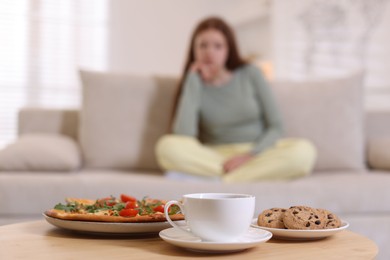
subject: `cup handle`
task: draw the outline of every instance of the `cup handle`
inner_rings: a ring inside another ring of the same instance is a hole
[[[169,214],[168,210],[171,205],[177,205],[180,209],[183,214],[185,213],[183,204],[178,201],[173,200],[166,203],[164,209],[164,213],[167,220],[173,227],[184,232],[192,234],[191,233],[191,232],[183,227],[178,225],[171,220]]]

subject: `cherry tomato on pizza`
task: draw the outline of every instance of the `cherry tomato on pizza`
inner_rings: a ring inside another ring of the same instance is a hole
[[[123,202],[127,202],[131,201],[133,202],[137,202],[137,199],[136,198],[125,194],[121,194],[120,197],[121,201]]]
[[[119,215],[123,217],[133,217],[137,215],[138,214],[138,210],[137,209],[133,209],[129,208],[131,209],[121,209],[123,210],[119,211]]]

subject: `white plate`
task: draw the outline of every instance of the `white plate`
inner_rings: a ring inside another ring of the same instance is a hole
[[[272,233],[274,238],[282,239],[287,240],[315,240],[325,238],[335,234],[349,227],[349,223],[345,221],[342,221],[341,227],[332,229],[310,230],[301,230],[285,229],[271,228],[260,226],[257,225],[257,219],[253,219],[252,224],[251,226],[257,228],[266,230],[271,232]]]
[[[75,221],[76,220],[64,220],[48,216],[45,214],[43,214],[47,222],[57,227],[69,230],[84,232],[93,233],[116,234],[144,234],[157,233],[162,230],[171,227],[171,226],[167,221],[163,222],[139,223],[123,223],[101,222]],[[176,221],[180,223],[185,221]]]
[[[160,237],[167,242],[177,246],[185,248],[194,251],[218,253],[234,252],[239,251],[253,247],[259,244],[268,241],[272,237],[272,233],[265,230],[250,227],[245,234],[236,241],[232,242],[215,242],[203,241],[198,237],[194,235],[188,234],[174,228],[170,228],[163,230],[159,233]]]

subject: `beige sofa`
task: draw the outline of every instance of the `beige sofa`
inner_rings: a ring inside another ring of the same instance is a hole
[[[390,255],[388,247],[390,230],[390,111],[364,112],[362,98],[361,76],[355,75],[343,78],[296,83],[290,82],[274,82],[272,86],[285,121],[286,135],[309,138],[318,148],[318,161],[312,174],[302,179],[230,184],[203,180],[191,181],[167,179],[158,168],[153,152],[154,145],[160,136],[167,133],[175,83],[173,78],[135,76],[126,74],[82,72],[83,92],[82,108],[78,110],[27,108],[19,112],[19,140],[0,151],[0,220],[2,224],[33,218],[42,218],[40,213],[69,196],[93,198],[124,193],[140,197],[145,196],[172,199],[180,198],[182,194],[197,192],[225,192],[248,193],[256,195],[256,214],[268,207],[288,207],[292,205],[305,205],[324,208],[334,211],[351,224],[350,229],[372,238],[380,247],[380,258],[387,259]]]

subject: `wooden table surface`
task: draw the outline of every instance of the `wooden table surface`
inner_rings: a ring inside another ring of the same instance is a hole
[[[118,237],[98,235],[89,235],[71,232],[57,228],[42,220],[41,221],[27,222],[9,225],[0,226],[0,260],[17,259],[133,259],[160,259],[196,258],[251,259],[365,259],[374,259],[377,254],[378,249],[374,242],[363,236],[347,230],[325,239],[306,242],[297,242],[272,239],[253,248],[244,251],[227,254],[213,254],[192,252],[172,245],[162,240],[156,235],[125,237]]]

